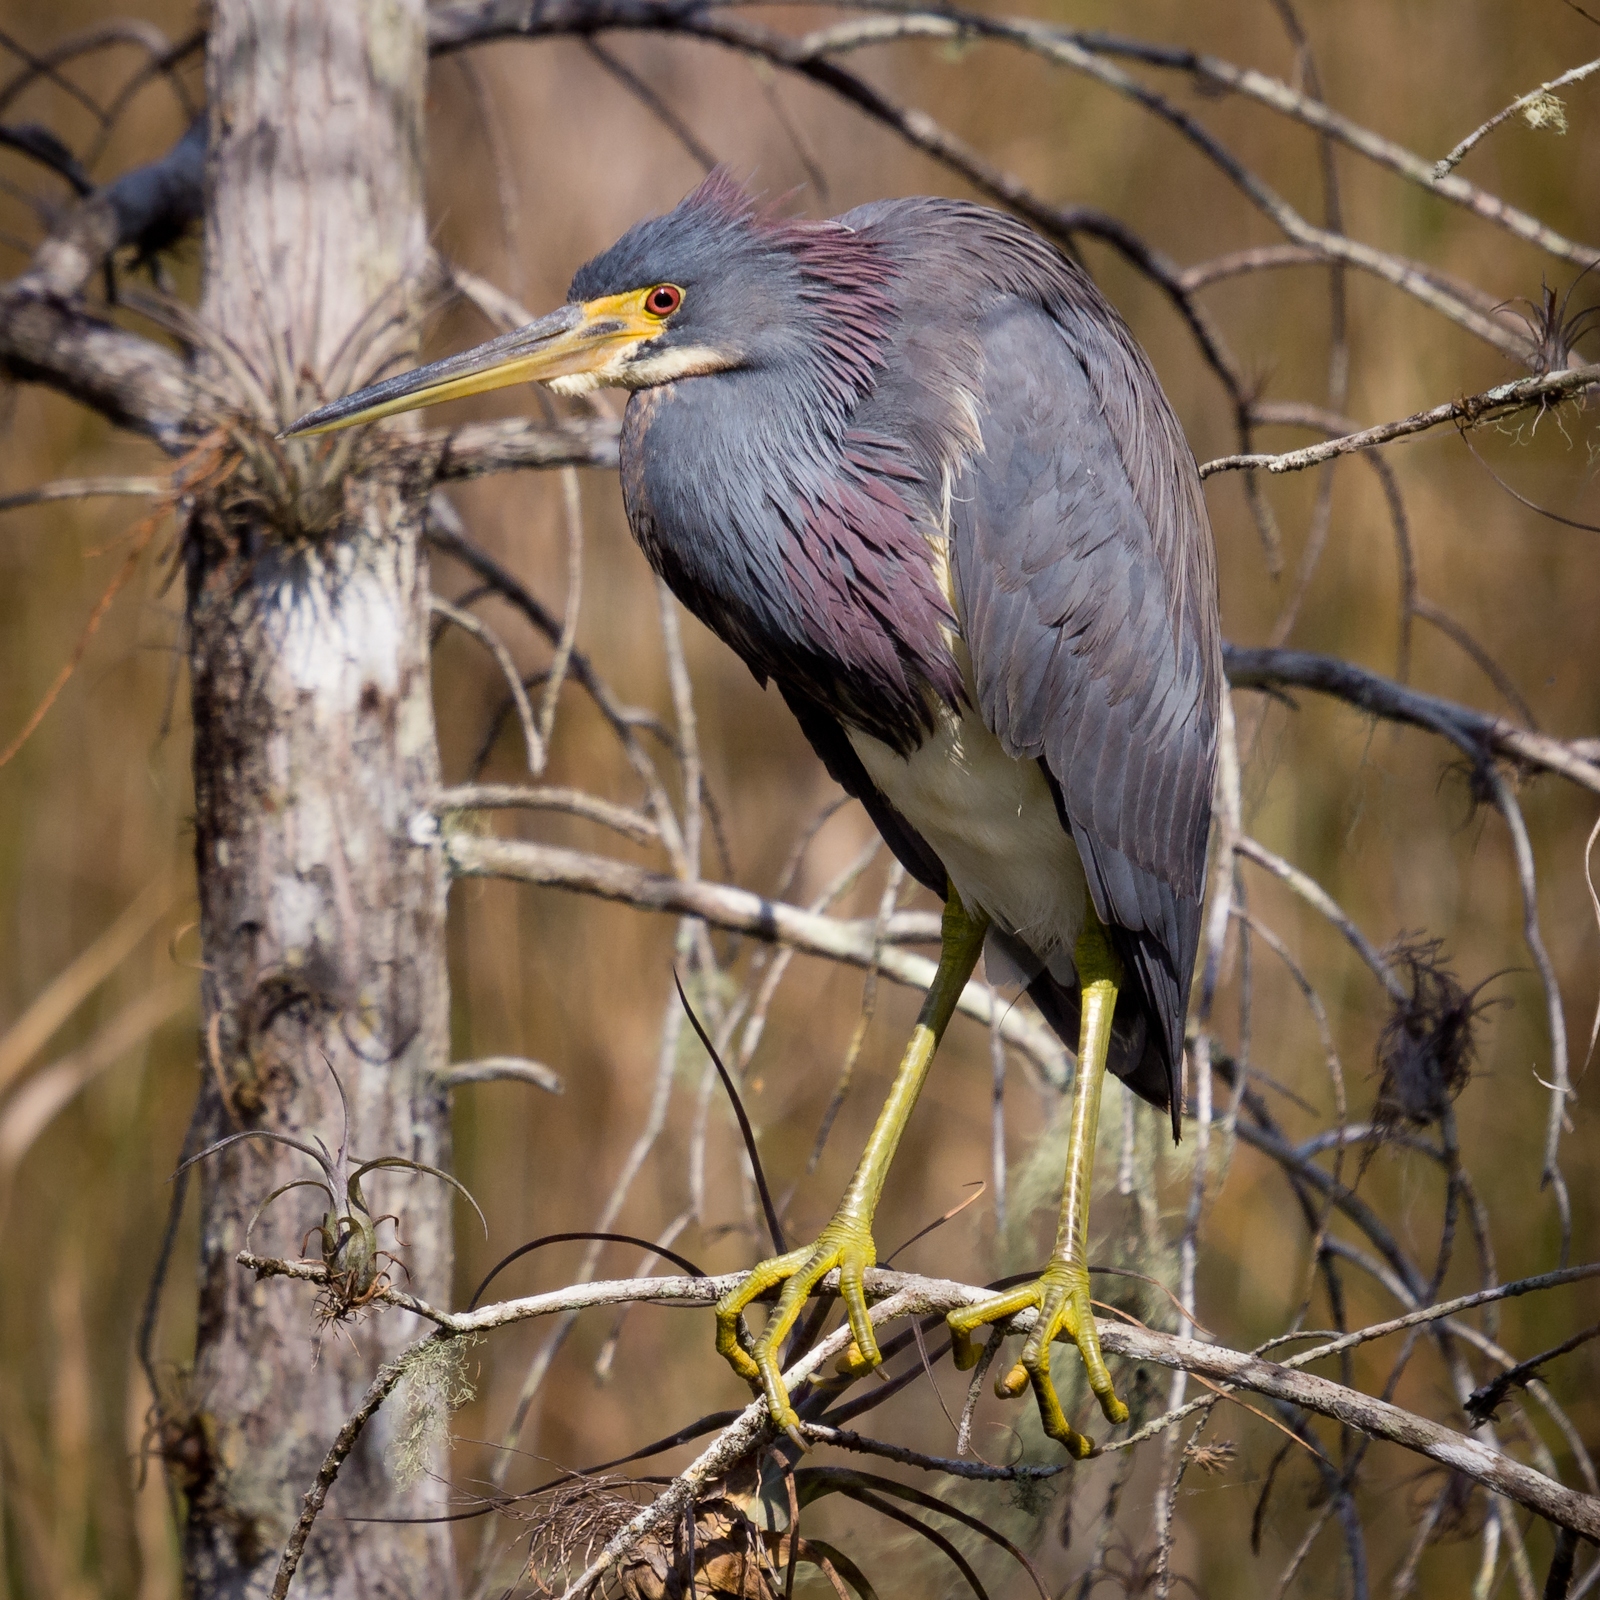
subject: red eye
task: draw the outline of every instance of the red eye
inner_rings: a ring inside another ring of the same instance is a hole
[[[683,293],[677,286],[670,284],[661,284],[649,291],[645,298],[644,304],[647,312],[656,317],[666,317],[676,311],[682,303]]]

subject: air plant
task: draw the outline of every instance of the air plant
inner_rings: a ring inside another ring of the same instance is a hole
[[[212,499],[226,516],[247,510],[269,521],[287,544],[315,543],[346,518],[345,485],[356,465],[393,452],[382,430],[327,438],[284,440],[278,434],[287,421],[316,404],[380,376],[411,348],[415,331],[416,285],[409,279],[397,279],[375,297],[326,362],[326,370],[315,374],[296,348],[293,332],[270,326],[263,331],[270,370],[264,372],[227,330],[210,325],[173,295],[124,292],[121,301],[206,360],[192,365],[191,380],[203,394],[207,419],[231,444],[233,471]],[[442,291],[430,283],[424,293],[431,302]]]
[[[1570,301],[1579,284],[1599,263],[1591,263],[1573,281],[1558,299],[1556,291],[1542,281],[1539,305],[1521,296],[1502,304],[1508,307],[1522,306],[1528,309],[1515,313],[1528,330],[1531,351],[1525,359],[1531,370],[1539,376],[1567,370],[1578,364],[1578,347],[1585,338],[1600,331],[1600,304],[1591,305],[1569,315]]]
[[[311,1230],[320,1236],[322,1262],[327,1274],[326,1292],[328,1320],[338,1320],[368,1305],[390,1283],[386,1263],[405,1267],[394,1254],[379,1247],[377,1231],[384,1221],[400,1221],[393,1213],[373,1217],[360,1186],[363,1176],[374,1171],[406,1169],[436,1177],[457,1190],[470,1203],[488,1235],[487,1222],[473,1195],[454,1176],[438,1168],[406,1157],[390,1155],[363,1161],[349,1152],[350,1111],[341,1080],[329,1062],[328,1067],[342,1104],[343,1126],[337,1151],[331,1154],[323,1140],[313,1133],[310,1141],[270,1129],[251,1129],[224,1137],[184,1162],[173,1176],[235,1144],[256,1138],[283,1144],[311,1158],[321,1170],[322,1177],[295,1179],[276,1188],[259,1203],[246,1229],[246,1246],[255,1226],[269,1205],[288,1192],[305,1186],[323,1191],[329,1204],[321,1223]]]

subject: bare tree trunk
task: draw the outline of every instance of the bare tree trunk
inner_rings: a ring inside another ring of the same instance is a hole
[[[197,849],[204,953],[205,1133],[260,1127],[339,1143],[342,1116],[335,1072],[348,1098],[351,1150],[448,1164],[448,1105],[436,1077],[448,1051],[443,882],[437,854],[409,836],[438,779],[427,648],[428,594],[417,490],[378,454],[346,475],[328,466],[328,446],[280,446],[241,434],[258,493],[214,496],[193,518],[188,539]],[[238,393],[242,360],[285,421],[339,379],[338,361],[370,350],[375,332],[411,324],[400,287],[425,253],[421,160],[425,48],[422,0],[220,0],[212,7],[206,67],[210,125],[202,321],[233,346],[208,350],[213,378]],[[251,1282],[233,1262],[257,1203],[282,1183],[318,1175],[310,1160],[279,1145],[248,1140],[205,1164],[196,1392],[207,1450],[189,1505],[185,1569],[197,1596],[263,1594],[322,1457],[377,1366],[417,1333],[406,1314],[378,1315],[318,1337],[303,1298]],[[451,1595],[455,1587],[445,1529],[347,1523],[342,1517],[428,1515],[443,1509],[436,1487],[395,1485],[392,1405],[368,1429],[343,1471],[295,1581],[296,1595]],[[403,1213],[404,1260],[419,1294],[446,1303],[451,1275],[450,1195],[438,1182],[411,1175],[367,1179],[371,1210]],[[275,1203],[255,1229],[258,1245],[292,1254],[326,1207],[314,1190],[297,1190]],[[302,475],[275,488],[272,461]]]

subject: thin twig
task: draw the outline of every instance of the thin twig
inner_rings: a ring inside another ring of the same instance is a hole
[[[567,536],[568,587],[562,615],[562,625],[545,685],[537,722],[542,751],[549,751],[558,699],[572,661],[582,597],[583,579],[583,520],[578,474],[572,466],[561,468],[560,476]]]
[[[38,504],[68,499],[113,497],[159,498],[172,492],[171,478],[144,476],[99,476],[74,479],[61,479],[31,489],[0,497],[0,513]]]
[[[1252,838],[1240,835],[1233,847],[1240,856],[1261,866],[1281,881],[1336,928],[1359,955],[1397,1004],[1404,1004],[1408,998],[1406,988],[1385,958],[1324,888],[1308,875]]]
[[[430,598],[430,609],[480,641],[492,655],[509,688],[523,734],[528,768],[532,775],[539,776],[545,764],[545,750],[522,679],[508,648],[494,631],[470,613],[433,594]]]
[[[966,1460],[928,1455],[908,1448],[818,1423],[802,1422],[801,1429],[805,1437],[843,1449],[877,1456],[906,1465],[970,1480],[1015,1482],[1045,1480],[1056,1476],[1067,1469],[1059,1464],[1020,1464],[1013,1466],[998,1466]]]
[[[405,1374],[409,1357],[442,1336],[437,1334],[418,1341],[394,1361],[381,1367],[371,1382],[360,1404],[345,1422],[328,1451],[311,1488],[304,1497],[302,1512],[284,1547],[271,1591],[271,1600],[284,1600],[317,1517],[342,1466],[357,1443],[365,1427]]]
[[[585,36],[582,43],[592,57],[678,141],[693,161],[708,173],[717,165],[717,158],[699,139],[669,103],[629,66],[591,36]]]
[[[1297,450],[1274,455],[1256,454],[1220,457],[1200,465],[1201,478],[1225,471],[1261,469],[1276,474],[1303,470],[1343,456],[1450,424],[1473,424],[1496,419],[1558,399],[1572,397],[1600,384],[1600,364],[1590,364],[1553,373],[1512,381],[1464,398],[1450,401],[1412,415]]]
[[[1068,52],[1074,49],[1132,59],[1160,69],[1185,73],[1206,89],[1236,92],[1334,139],[1380,165],[1561,258],[1583,266],[1597,257],[1595,249],[1567,239],[1534,217],[1462,178],[1438,175],[1436,164],[1339,114],[1314,94],[1305,94],[1278,79],[1209,54],[1100,32],[1077,31],[1013,17],[998,17],[947,6],[917,4],[915,0],[853,0],[869,9],[897,13],[818,30],[806,38],[812,50],[834,52],[911,37],[954,39],[976,35],[1004,39],[1071,66],[1079,65]]]
[[[1513,1387],[1525,1386],[1529,1378],[1535,1375],[1541,1367],[1600,1336],[1600,1324],[1593,1324],[1552,1347],[1515,1365],[1490,1382],[1474,1390],[1467,1403],[1467,1410],[1474,1419],[1480,1421],[1490,1419]]]
[[[641,812],[568,787],[554,786],[533,787],[497,784],[476,784],[446,788],[437,795],[432,810],[441,817],[453,812],[498,809],[553,810],[597,822],[643,845],[660,840],[660,830],[654,820]]]
[[[1415,615],[1441,632],[1461,649],[1483,673],[1531,731],[1539,732],[1538,719],[1511,677],[1472,633],[1441,607],[1419,595],[1412,604]]]
[[[1436,179],[1445,178],[1481,140],[1513,116],[1533,110],[1553,97],[1553,91],[1586,78],[1600,70],[1600,58],[1571,69],[1519,97],[1474,130],[1435,165],[1434,174]],[[1558,131],[1565,131],[1564,115],[1558,125]]]
[[[1560,1224],[1560,1264],[1565,1265],[1570,1258],[1572,1238],[1571,1203],[1559,1162],[1559,1141],[1568,1117],[1568,1103],[1573,1098],[1568,1065],[1567,1036],[1559,982],[1540,931],[1537,904],[1537,887],[1533,852],[1521,810],[1504,775],[1489,766],[1482,774],[1511,834],[1524,915],[1524,937],[1545,994],[1551,1051],[1551,1079],[1543,1083],[1550,1095],[1540,1184],[1554,1191]]]

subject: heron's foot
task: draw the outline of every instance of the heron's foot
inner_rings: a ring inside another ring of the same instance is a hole
[[[1060,1336],[1076,1344],[1084,1363],[1088,1381],[1107,1420],[1115,1425],[1128,1419],[1128,1409],[1115,1394],[1111,1376],[1104,1362],[1090,1300],[1088,1271],[1084,1264],[1053,1257],[1040,1278],[996,1298],[949,1314],[947,1322],[952,1334],[954,1360],[959,1369],[971,1368],[981,1353],[971,1336],[974,1329],[1035,1307],[1039,1315],[1016,1364],[996,1378],[996,1393],[1002,1397],[1015,1397],[1032,1384],[1045,1431],[1063,1444],[1076,1459],[1084,1459],[1094,1454],[1097,1447],[1067,1422],[1050,1374],[1051,1343]]]
[[[813,1290],[830,1270],[839,1269],[839,1291],[854,1341],[840,1363],[841,1369],[861,1373],[879,1365],[881,1357],[869,1316],[864,1288],[864,1273],[876,1264],[876,1250],[869,1222],[841,1212],[825,1228],[814,1244],[763,1262],[717,1304],[717,1348],[740,1375],[766,1395],[773,1422],[805,1447],[798,1420],[783,1384],[779,1362],[784,1341]],[[748,1352],[740,1342],[740,1318],[746,1307],[781,1283],[784,1287],[764,1329]]]

